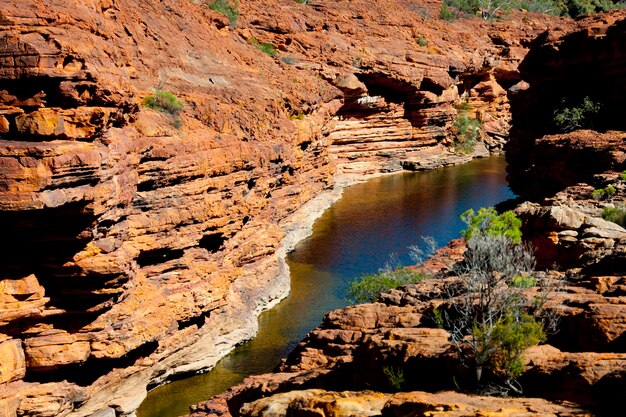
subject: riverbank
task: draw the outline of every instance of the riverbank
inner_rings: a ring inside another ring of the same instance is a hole
[[[320,323],[325,313],[346,305],[346,292],[350,281],[361,274],[374,272],[390,261],[390,255],[396,253],[396,261],[409,263],[408,247],[419,242],[419,235],[431,235],[441,242],[457,237],[462,224],[457,216],[466,209],[495,204],[512,196],[507,188],[504,176],[504,159],[499,156],[444,169],[420,173],[405,172],[381,176],[344,189],[342,198],[327,210],[315,224],[313,235],[301,242],[286,258],[291,268],[293,291],[288,298],[273,309],[262,314],[259,320],[260,329],[258,336],[218,363],[216,368],[206,374],[182,381],[177,381],[152,391],[138,412],[140,417],[174,416],[186,412],[189,405],[209,397],[239,383],[248,375],[268,372],[280,363],[280,359],[289,353],[306,334]]]

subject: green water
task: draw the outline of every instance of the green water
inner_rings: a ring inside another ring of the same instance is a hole
[[[440,246],[457,237],[463,225],[458,216],[467,209],[493,205],[513,197],[506,184],[504,157],[493,157],[435,171],[419,173],[402,173],[378,178],[347,188],[341,199],[322,215],[314,224],[312,236],[298,244],[295,250],[288,255],[287,261],[291,269],[291,295],[273,309],[262,314],[259,319],[259,332],[256,338],[240,346],[220,361],[214,369],[207,373],[176,381],[151,391],[138,411],[138,417],[174,417],[188,412],[189,405],[209,398],[240,382],[247,376],[271,371],[279,362],[309,331],[318,325],[326,312],[346,305],[345,296],[349,280],[363,273],[375,271],[384,266],[394,253],[401,262],[410,263],[407,247],[418,243],[420,236],[433,236]]]

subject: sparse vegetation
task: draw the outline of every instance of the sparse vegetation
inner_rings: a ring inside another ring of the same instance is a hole
[[[237,25],[237,21],[240,15],[239,8],[239,0],[212,0],[206,4],[209,8],[220,13],[224,14],[228,19],[231,27],[235,28]]]
[[[567,101],[565,98],[562,102],[562,107],[554,111],[553,122],[558,129],[563,132],[569,132],[577,129],[586,128],[593,128],[595,118],[602,106],[588,97],[584,97],[581,103],[567,108]]]
[[[467,229],[462,232],[465,239],[468,240],[475,236],[484,236],[488,235],[497,236],[503,236],[511,240],[512,243],[519,244],[522,236],[521,229],[522,221],[511,211],[507,211],[499,215],[494,207],[484,207],[479,209],[477,213],[471,208],[461,215],[462,221],[467,225]]]
[[[427,38],[423,36],[420,36],[416,38],[416,41],[419,46],[424,47],[428,46],[428,42]]]
[[[624,0],[570,0],[443,0],[439,14],[440,19],[450,21],[464,17],[468,17],[479,16],[486,20],[491,20],[504,14],[509,13],[512,9],[519,8],[530,12],[573,17],[577,17],[585,14],[606,12],[612,10],[626,7]]]
[[[257,39],[253,37],[252,37],[248,39],[248,42],[255,47],[260,51],[270,56],[271,57],[277,57],[277,52],[275,46],[270,43],[266,42],[261,42]]]
[[[455,135],[454,148],[458,151],[464,153],[469,153],[473,152],[479,135],[481,123],[478,119],[470,116],[471,108],[468,103],[464,102],[456,108],[457,112],[453,126]]]
[[[280,58],[281,62],[282,62],[288,65],[292,65],[295,64],[296,61],[294,57],[289,55]]]
[[[349,300],[354,304],[372,302],[376,300],[380,294],[403,285],[413,284],[418,282],[425,278],[424,274],[412,271],[400,266],[395,268],[387,267],[377,273],[367,274],[363,275],[349,284],[348,295]]]
[[[166,90],[156,89],[154,94],[146,97],[143,103],[146,108],[169,114],[172,118],[172,125],[178,129],[178,128],[182,127],[182,122],[179,116],[185,106],[182,101],[178,100],[172,92]]]
[[[626,171],[624,171],[621,175],[620,173],[620,177],[621,181],[626,181]]]
[[[400,367],[396,368],[391,366],[383,366],[383,372],[386,377],[389,384],[394,390],[400,391],[403,387],[405,382],[404,373],[403,369]]]
[[[182,102],[178,100],[174,94],[170,91],[157,89],[154,94],[149,96],[144,99],[144,103],[145,107],[151,109],[162,112],[168,113],[173,116],[179,115],[182,111],[184,106]]]
[[[591,195],[593,199],[598,200],[604,200],[609,198],[613,196],[616,192],[616,188],[612,185],[608,185],[608,186],[602,189],[597,189],[593,191]]]
[[[606,220],[617,224],[623,227],[626,227],[626,206],[622,205],[621,206],[611,207],[605,207],[603,213],[602,217]]]
[[[510,391],[520,392],[516,379],[523,370],[523,350],[545,340],[544,321],[547,314],[543,308],[547,295],[556,284],[548,284],[546,280],[537,279],[533,273],[535,264],[533,253],[530,247],[521,243],[521,222],[511,211],[498,215],[494,208],[480,208],[476,214],[472,209],[465,212],[461,218],[468,226],[464,233],[467,247],[463,261],[453,267],[454,274],[459,277],[459,281],[448,286],[445,294],[447,308],[433,310],[433,321],[438,326],[442,326],[450,332],[452,342],[458,346],[468,364],[472,364],[479,386],[489,386],[492,392],[504,394]],[[523,295],[525,290],[532,287],[539,287],[536,291],[538,295],[532,299]],[[556,322],[554,316],[545,321],[553,328]]]

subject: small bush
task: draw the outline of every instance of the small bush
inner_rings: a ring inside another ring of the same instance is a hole
[[[621,175],[620,173],[620,177],[621,181],[626,181],[626,171],[624,171]]]
[[[348,295],[348,299],[354,304],[372,302],[376,301],[380,294],[396,288],[402,285],[406,285],[416,283],[425,278],[424,274],[411,271],[403,267],[398,267],[394,269],[386,269],[376,273],[370,274],[366,274],[353,281],[349,284]]]
[[[296,60],[295,59],[293,56],[285,56],[280,58],[280,60],[284,63],[288,65],[292,65],[295,64]]]
[[[446,1],[444,1],[440,7],[439,12],[439,18],[442,20],[448,21],[452,21],[456,20],[457,16],[452,10],[446,3]]]
[[[239,8],[239,1],[237,0],[232,1],[222,0],[213,0],[206,5],[213,10],[223,14],[229,19],[230,25],[232,28],[236,27],[238,19],[240,15]]]
[[[495,324],[486,323],[481,325],[475,324],[473,333],[478,342],[479,349],[476,355],[481,356],[478,362],[489,368],[496,377],[506,380],[510,380],[519,377],[523,371],[524,362],[521,355],[524,350],[546,340],[546,336],[541,323],[529,315],[523,315],[520,319],[516,319],[513,314],[507,314],[502,318],[498,319]]]
[[[511,211],[507,211],[499,215],[493,207],[483,208],[479,209],[478,213],[475,213],[473,209],[469,209],[461,215],[461,219],[468,227],[463,232],[463,237],[467,240],[477,235],[500,235],[505,236],[515,243],[520,243],[522,234],[521,229],[522,221]]]
[[[416,41],[419,46],[424,47],[428,46],[428,42],[427,38],[423,36],[420,36],[416,38]]]
[[[554,15],[561,15],[566,13],[566,9],[563,4],[563,3],[552,0],[523,0],[518,3],[520,8],[529,12],[536,13],[540,13]]]
[[[277,51],[275,47],[275,46],[270,43],[266,42],[261,42],[257,39],[253,37],[248,39],[248,42],[255,47],[260,51],[270,56],[271,57],[277,57]]]
[[[509,284],[511,287],[518,288],[531,288],[537,285],[537,280],[530,276],[518,275],[512,277]]]
[[[182,111],[184,106],[182,102],[178,100],[174,94],[169,91],[157,89],[154,94],[149,96],[144,99],[144,106],[147,108],[162,112],[168,113],[173,116],[178,116]]]
[[[614,186],[610,185],[602,189],[597,189],[593,191],[591,195],[593,199],[598,200],[602,200],[607,199],[611,197],[616,193],[616,189]]]
[[[391,366],[383,366],[383,372],[385,375],[390,386],[395,390],[399,391],[403,388],[405,381],[403,370],[401,367],[395,368]]]
[[[602,215],[603,219],[617,224],[623,227],[626,227],[626,206],[620,206],[616,207],[605,207]]]
[[[470,116],[468,112],[472,109],[468,103],[465,102],[456,107],[457,113],[455,118],[453,127],[455,135],[454,148],[458,151],[464,153],[470,153],[474,150],[479,133],[481,124],[480,121]]]
[[[599,112],[602,106],[588,97],[585,97],[580,104],[570,107],[565,107],[567,104],[567,99],[562,101],[562,107],[554,111],[553,121],[556,127],[563,132],[569,132],[577,129],[586,128],[593,128],[593,124],[595,117]]]

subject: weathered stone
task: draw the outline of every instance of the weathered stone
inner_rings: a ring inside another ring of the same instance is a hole
[[[2,340],[2,335],[0,335],[0,384],[2,384],[23,378],[26,372],[26,364],[21,342],[19,339],[14,339]]]
[[[89,356],[91,351],[89,341],[84,340],[80,341],[80,336],[58,331],[49,331],[35,337],[24,340],[26,363],[29,368],[50,368],[75,363],[80,363],[86,361]]]

